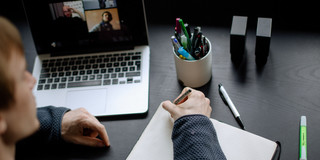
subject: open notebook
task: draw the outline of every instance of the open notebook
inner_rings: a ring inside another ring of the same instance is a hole
[[[225,155],[228,160],[272,160],[276,152],[278,147],[277,143],[262,137],[226,124],[218,121],[214,119],[211,119],[217,133],[219,142],[223,151]],[[173,122],[171,117],[169,113],[162,108],[162,105],[160,105],[155,114],[145,129],[140,138],[127,158],[127,160],[151,160],[173,160],[173,144],[171,138],[172,131],[173,127]]]

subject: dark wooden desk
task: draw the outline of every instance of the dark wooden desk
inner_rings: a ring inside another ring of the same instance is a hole
[[[273,29],[271,42],[270,55],[266,64],[262,69],[258,69],[255,63],[255,30],[249,30],[246,45],[246,57],[242,65],[236,66],[231,62],[229,50],[229,27],[202,26],[203,33],[213,42],[213,74],[212,79],[206,86],[199,88],[211,101],[213,111],[211,117],[234,126],[239,127],[229,109],[225,106],[218,93],[218,83],[222,82],[241,115],[242,119],[247,130],[263,137],[282,143],[282,160],[288,160],[297,159],[299,151],[299,124],[301,115],[307,115],[308,131],[308,159],[316,159],[320,157],[320,113],[320,33],[297,31],[288,31]],[[145,118],[133,119],[101,120],[106,127],[111,141],[111,147],[101,149],[70,145],[54,148],[35,150],[27,155],[28,159],[101,159],[116,160],[125,159],[128,155],[161,102],[168,99],[172,100],[179,94],[183,87],[177,82],[170,38],[173,32],[173,24],[168,25],[148,25],[151,51],[150,76],[150,92],[149,113]],[[24,19],[15,22],[22,34],[28,65],[28,70],[32,71],[33,62],[36,54],[30,31],[27,26]],[[36,146],[30,146],[31,150]]]
[[[229,50],[229,36],[230,28],[207,27],[203,27],[203,32],[213,43],[213,76],[211,82],[200,89],[210,98],[213,110],[212,117],[231,125],[239,127],[227,106],[225,106],[218,94],[218,84],[222,82],[241,115],[245,125],[248,131],[275,141],[277,140],[282,143],[282,159],[286,160],[298,158],[299,148],[299,124],[301,115],[306,115],[308,123],[308,159],[314,159],[320,158],[320,153],[317,151],[320,144],[319,138],[320,128],[319,129],[320,101],[319,97],[320,91],[320,34],[294,31],[273,30],[271,42],[270,55],[266,64],[263,69],[258,69],[255,63],[255,30],[249,30],[246,44],[247,54],[246,60],[241,66],[236,66],[231,62]],[[151,58],[150,107],[156,108],[161,101],[165,99],[171,99],[179,92],[181,88],[176,80],[175,68],[173,59],[171,53],[171,47],[169,38],[172,33],[172,26],[156,26],[150,25],[149,29],[150,33],[150,40],[152,56]]]

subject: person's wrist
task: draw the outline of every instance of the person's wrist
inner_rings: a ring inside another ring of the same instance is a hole
[[[185,114],[187,115],[183,115],[177,118],[174,122],[176,122],[189,117],[196,116],[204,117],[209,118],[205,115],[201,114]]]

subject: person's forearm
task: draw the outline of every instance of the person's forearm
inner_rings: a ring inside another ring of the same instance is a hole
[[[213,159],[226,160],[225,156],[219,144],[215,130],[212,123],[208,117],[201,115],[187,115],[189,116],[184,116],[180,118],[175,121],[173,130],[172,137],[174,148],[174,160],[197,159]]]
[[[37,115],[40,122],[40,127],[36,133],[29,137],[23,140],[21,144],[26,143],[26,144],[30,143],[37,144],[37,143],[42,144],[55,144],[60,143],[63,141],[61,137],[61,124],[62,118],[65,112],[69,111],[70,109],[62,107],[58,107],[49,106],[47,107],[38,108],[37,111]]]

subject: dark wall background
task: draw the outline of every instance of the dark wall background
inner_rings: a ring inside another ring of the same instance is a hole
[[[144,0],[145,2],[148,23],[155,24],[175,24],[175,18],[180,17],[190,24],[199,25],[212,25],[231,26],[232,15],[241,15],[249,17],[249,26],[256,26],[257,17],[269,17],[273,18],[273,27],[276,27],[290,29],[319,30],[320,26],[320,11],[316,1],[312,1],[308,0],[302,1],[276,0],[259,0],[255,1],[243,0],[226,0],[222,1],[214,0]],[[0,14],[13,19],[24,19],[24,13],[21,0],[12,0],[8,1],[0,1]]]
[[[234,15],[239,15],[248,16],[249,26],[256,26],[257,17],[269,17],[273,18],[273,27],[278,27],[292,29],[311,29],[317,30],[320,25],[318,21],[320,21],[320,12],[316,1],[308,1],[310,0],[302,1],[276,0],[258,0],[254,1],[242,0],[226,0],[222,1],[214,0],[162,0],[158,1],[152,0],[145,0],[148,23],[170,23],[175,24],[175,17],[181,17],[190,24],[194,24],[223,25],[231,25],[232,17]]]

